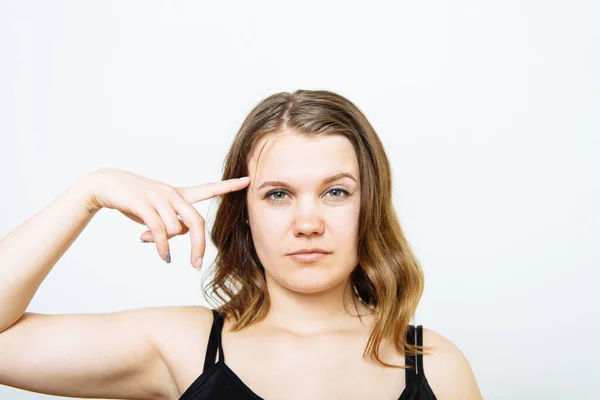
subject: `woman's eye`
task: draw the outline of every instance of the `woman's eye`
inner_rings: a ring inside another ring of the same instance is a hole
[[[347,190],[339,188],[333,188],[326,192],[332,196],[329,196],[335,199],[340,199],[349,196],[349,192]],[[283,200],[287,194],[286,192],[279,190],[273,191],[267,194],[266,197],[275,202]]]
[[[332,188],[328,193],[332,194],[334,198],[341,198],[346,196],[349,195],[349,192],[343,189],[339,188]],[[343,194],[344,196],[341,195]]]
[[[281,191],[274,191],[267,195],[267,197],[269,197],[277,201],[281,200],[283,198],[281,197],[273,197],[274,195],[281,194],[285,195],[285,192]]]

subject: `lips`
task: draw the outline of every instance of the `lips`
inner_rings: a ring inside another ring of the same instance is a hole
[[[329,254],[330,252],[320,248],[304,248],[288,254],[290,255],[307,254],[316,253]]]
[[[304,263],[309,263],[317,261],[323,259],[331,253],[321,249],[314,249],[303,249],[287,255],[291,258],[296,261]]]

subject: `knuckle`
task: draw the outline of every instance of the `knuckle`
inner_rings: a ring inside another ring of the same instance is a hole
[[[164,224],[168,233],[177,233],[181,231],[182,227],[181,228],[182,223],[181,220],[179,220],[174,212],[169,212],[166,216],[162,217],[164,218]]]
[[[204,225],[204,219],[200,214],[193,206],[187,204],[183,206],[183,210],[186,218],[186,221],[194,226],[199,225]]]
[[[179,192],[178,189],[172,186],[168,185],[165,184],[163,188],[164,188],[165,193],[167,193],[170,197],[175,196],[179,196]]]
[[[147,196],[153,203],[162,202],[168,198],[162,190],[158,189],[150,189],[146,194]]]
[[[154,227],[151,229],[152,233],[157,235],[161,238],[167,235],[167,231],[164,225],[162,226],[158,226]]]
[[[170,186],[165,184],[161,189],[161,192],[160,190],[162,196],[167,199],[172,200],[177,197],[179,197],[179,195],[176,189]]]
[[[136,205],[143,211],[147,211],[147,209],[151,207],[151,203],[146,196],[145,196],[141,194],[135,194],[132,198],[132,204]]]
[[[186,187],[180,187],[182,188],[177,188],[175,189],[177,196],[178,197],[187,203],[190,202],[187,200],[191,197],[190,188]]]

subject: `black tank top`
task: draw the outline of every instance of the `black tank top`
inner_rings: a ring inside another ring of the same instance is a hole
[[[224,322],[224,314],[219,313],[215,310],[212,310],[215,317],[210,334],[206,355],[203,372],[182,395],[179,400],[214,400],[218,399],[237,400],[264,400],[256,394],[225,364],[223,350],[221,346],[221,334]],[[405,357],[405,365],[412,367],[405,370],[405,388],[399,396],[398,400],[437,400],[426,379],[422,368],[423,362],[422,354],[416,357],[416,369],[415,365],[415,355]],[[416,326],[410,325],[407,337],[410,342],[422,346],[422,325]],[[219,354],[218,362],[216,360],[217,350]]]

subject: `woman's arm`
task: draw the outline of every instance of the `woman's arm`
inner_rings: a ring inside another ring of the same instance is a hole
[[[24,312],[44,279],[100,208],[116,209],[133,220],[147,226],[162,260],[169,250],[168,238],[190,232],[192,244],[191,265],[203,254],[205,245],[204,220],[190,204],[246,187],[249,182],[235,179],[178,189],[122,170],[102,169],[81,178],[47,206],[0,241],[0,384],[42,393],[71,397],[137,399],[177,399],[180,393],[165,357],[177,343],[173,339],[181,331],[193,331],[200,341],[208,340],[208,329],[212,321],[212,312],[204,307],[159,307],[100,314],[50,315]]]
[[[86,181],[87,177],[82,177],[73,185],[47,206],[12,232],[0,240],[0,332],[6,330],[21,318],[42,282],[57,262],[80,234],[98,211],[92,204],[90,187]]]
[[[154,398],[166,398],[160,390],[168,390],[169,372],[146,332],[158,310],[138,310],[104,314],[84,315],[47,315],[24,312],[44,279],[98,211],[92,201],[91,183],[87,176],[81,178],[47,206],[0,241],[0,384],[42,393],[73,397]]]

